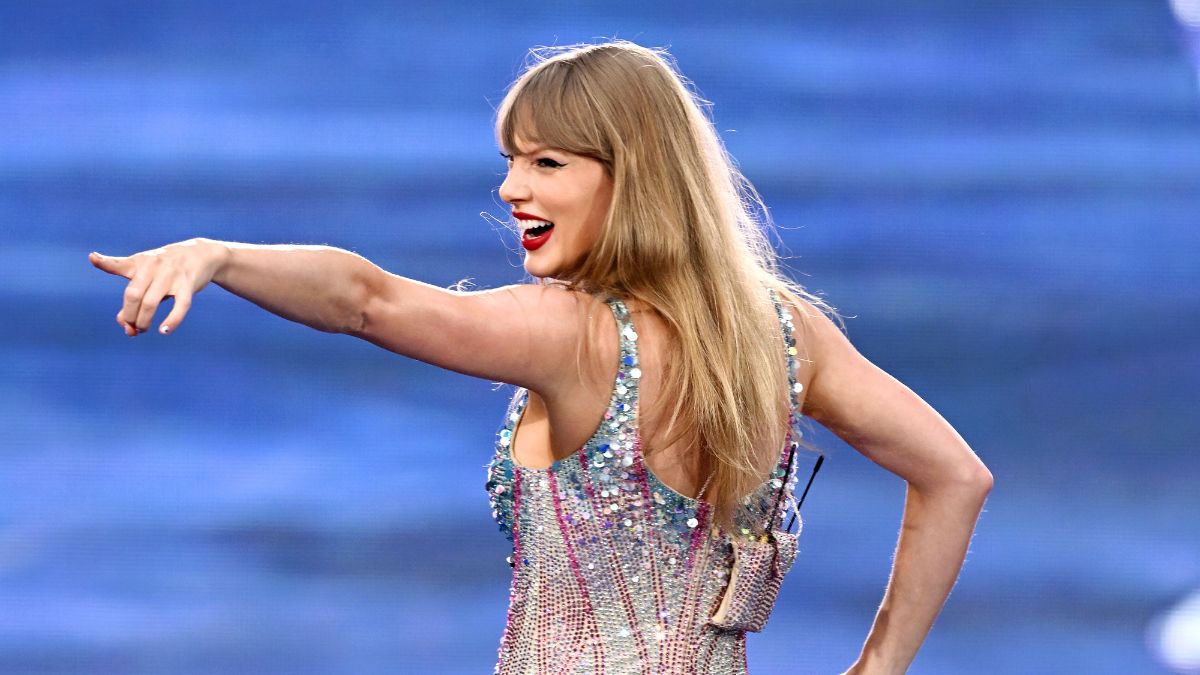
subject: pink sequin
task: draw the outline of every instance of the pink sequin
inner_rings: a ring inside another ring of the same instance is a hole
[[[787,503],[796,477],[784,475],[791,444],[781,453],[776,472],[753,493],[735,520],[735,535],[711,528],[708,504],[679,494],[661,482],[645,464],[637,431],[638,360],[637,335],[624,303],[609,299],[620,334],[620,361],[609,407],[599,428],[579,451],[545,469],[524,468],[513,461],[510,448],[513,432],[528,401],[528,392],[519,389],[511,402],[488,473],[487,489],[499,527],[514,542],[513,569],[508,616],[495,673],[503,674],[613,673],[696,673],[729,675],[746,672],[745,631],[721,629],[709,623],[729,581],[733,536],[759,537],[783,516],[773,509],[782,489]],[[791,321],[774,297],[788,348],[794,346]],[[789,379],[794,388],[796,360],[788,354]]]

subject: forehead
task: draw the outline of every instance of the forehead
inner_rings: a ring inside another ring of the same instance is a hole
[[[541,141],[530,140],[519,133],[513,135],[512,141],[513,147],[504,148],[510,153],[515,156],[523,156],[530,155],[545,151],[552,151],[570,154],[568,151],[551,146]]]
[[[539,141],[531,141],[518,134],[513,136],[512,143],[512,147],[507,149],[515,155],[530,154],[543,150],[547,148],[545,144]]]

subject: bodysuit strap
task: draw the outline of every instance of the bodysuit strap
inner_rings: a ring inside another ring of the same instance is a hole
[[[819,456],[800,499],[796,501],[792,486],[794,479],[795,457],[799,444],[792,438],[796,431],[795,427],[801,417],[801,413],[796,403],[796,398],[803,390],[803,385],[798,379],[798,352],[794,334],[795,328],[791,313],[785,308],[775,289],[768,289],[779,320],[784,341],[788,376],[788,392],[789,416],[787,436],[784,449],[779,459],[777,470],[782,479],[776,505],[777,510],[780,501],[786,498],[792,505],[792,517],[785,529],[790,530],[792,522],[797,518],[800,507],[824,459],[823,455]]]
[[[627,422],[636,429],[637,425],[637,408],[639,393],[639,382],[642,375],[637,345],[638,335],[635,329],[630,312],[624,302],[618,298],[609,296],[606,300],[615,318],[618,330],[619,345],[618,366],[612,394],[612,400],[616,406],[618,416],[628,416],[620,422]]]
[[[775,307],[776,313],[784,340],[788,377],[788,394],[789,408],[792,423],[798,420],[800,416],[796,404],[796,397],[803,389],[803,385],[797,380],[798,370],[798,354],[794,334],[794,323],[790,312],[786,310],[775,289],[769,289],[769,294]]]

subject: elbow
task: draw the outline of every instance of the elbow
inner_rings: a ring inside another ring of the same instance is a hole
[[[364,292],[359,300],[352,304],[347,317],[343,322],[343,326],[341,332],[350,336],[361,337],[365,336],[369,323],[369,312],[371,304],[371,297]]]
[[[990,493],[994,484],[994,479],[992,473],[977,457],[972,462],[956,471],[952,483],[959,492],[983,499]]]
[[[363,337],[368,329],[371,319],[372,308],[378,304],[380,287],[379,280],[374,278],[373,272],[378,271],[377,267],[369,263],[362,273],[356,276],[352,291],[349,295],[350,300],[345,319],[342,323],[341,332],[352,336]]]
[[[952,466],[947,466],[939,473],[937,478],[919,483],[909,480],[910,485],[923,492],[950,495],[976,501],[984,501],[994,485],[993,473],[975,456],[969,461],[958,463]]]
[[[994,484],[994,479],[992,474],[988,468],[980,462],[980,469],[978,478],[976,479],[978,483],[978,487],[985,496],[990,493]]]
[[[365,312],[360,312],[353,315],[346,321],[344,326],[340,332],[351,336],[360,337],[364,335],[367,323]]]

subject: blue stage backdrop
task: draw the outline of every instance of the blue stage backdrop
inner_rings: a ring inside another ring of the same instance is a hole
[[[1200,673],[1200,124],[1195,60],[1200,8],[1193,0],[1126,2],[696,2],[677,5],[650,2],[558,3],[7,2],[0,5],[0,302],[6,322],[0,376],[0,673],[490,673],[504,621],[510,569],[483,490],[484,472],[511,388],[457,375],[277,318],[214,286],[201,293],[177,334],[127,338],[114,321],[125,283],[90,266],[88,251],[124,255],[195,236],[259,243],[331,244],[356,251],[393,272],[443,286],[468,278],[480,289],[522,280],[516,237],[494,222],[507,212],[497,193],[504,169],[489,128],[494,109],[530,47],[616,36],[670,49],[707,99],[726,143],[772,208],[793,275],[849,316],[848,335],[864,354],[938,408],[992,469],[996,483],[957,587],[912,668],[912,673]],[[807,499],[800,556],[767,631],[749,640],[752,673],[836,673],[854,661],[882,595],[900,523],[905,484],[819,429],[828,460]]]

